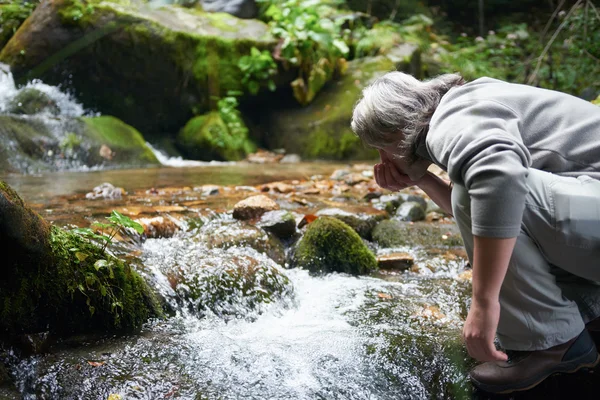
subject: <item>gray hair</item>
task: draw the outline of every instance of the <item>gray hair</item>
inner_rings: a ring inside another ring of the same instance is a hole
[[[421,141],[426,136],[431,118],[442,98],[452,87],[461,85],[466,81],[458,74],[444,74],[429,80],[421,81],[408,74],[397,71],[393,71],[381,76],[363,90],[362,97],[355,106],[351,124],[352,129],[366,145],[374,147],[386,147],[397,143],[399,150],[399,155],[405,158],[410,162],[414,162],[416,158],[416,149]]]

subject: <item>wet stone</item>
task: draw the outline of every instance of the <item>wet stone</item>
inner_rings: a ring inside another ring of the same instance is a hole
[[[414,258],[410,254],[402,252],[395,252],[397,253],[392,253],[378,256],[377,259],[378,265],[380,269],[391,270],[398,270],[402,271],[410,269],[414,264]]]
[[[86,199],[99,199],[97,198],[106,199],[119,199],[123,197],[126,193],[124,189],[119,187],[116,187],[109,183],[104,183],[92,189],[94,190],[86,194]]]
[[[395,217],[403,221],[420,221],[425,219],[425,212],[423,208],[419,203],[411,201],[403,202],[396,211]]]
[[[296,232],[296,218],[294,213],[284,210],[267,211],[261,218],[257,225],[267,231],[272,233],[280,239],[285,239],[293,236]]]
[[[333,172],[330,177],[331,180],[341,180],[351,173],[350,171],[344,169],[340,169]]]
[[[220,192],[220,187],[217,185],[204,185],[198,188],[194,188],[195,191],[200,191],[202,196],[209,196],[218,195]]]
[[[255,195],[238,202],[234,207],[233,212],[233,218],[241,220],[249,220],[258,218],[266,212],[279,209],[278,204],[270,198],[264,195]]]
[[[144,227],[144,233],[148,238],[171,237],[177,232],[181,230],[180,223],[173,218],[169,217],[158,216],[153,218],[143,218],[136,221]]]

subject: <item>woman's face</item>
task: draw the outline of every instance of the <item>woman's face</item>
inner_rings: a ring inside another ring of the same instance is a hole
[[[410,180],[416,181],[422,178],[426,174],[427,170],[431,163],[427,160],[420,158],[413,163],[408,163],[399,153],[399,149],[397,144],[392,144],[378,149],[380,156],[382,162],[390,162],[402,173],[409,176]]]

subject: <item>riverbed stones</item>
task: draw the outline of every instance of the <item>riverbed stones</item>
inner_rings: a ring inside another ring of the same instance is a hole
[[[425,212],[423,208],[420,203],[412,201],[406,201],[401,204],[398,208],[395,213],[395,217],[403,221],[420,221],[425,219]]]
[[[424,248],[447,248],[464,245],[459,230],[455,224],[433,224],[422,221],[416,222],[407,222],[394,219],[382,221],[373,229],[373,240],[381,248],[390,248],[406,246],[412,246]]]
[[[340,272],[355,275],[362,275],[367,274],[377,269],[377,262],[374,255],[363,242],[361,238],[350,226],[336,218],[328,216],[321,216],[309,224],[294,250],[291,265],[309,270],[313,274],[320,274],[334,272]]]
[[[296,214],[286,210],[275,210],[273,211],[269,211],[262,215],[257,225],[267,231],[272,233],[280,239],[287,239],[293,236],[297,232],[296,223]]]
[[[45,112],[51,115],[59,115],[60,109],[55,101],[51,97],[37,89],[31,88],[25,88],[19,92],[9,103],[7,109],[8,113],[32,115]]]
[[[380,269],[390,270],[403,271],[410,269],[414,264],[414,258],[410,254],[403,252],[396,252],[377,256],[378,265]]]
[[[250,220],[258,218],[268,211],[279,210],[279,205],[274,200],[267,196],[262,194],[260,195],[251,196],[237,203],[233,209],[233,218],[240,220]]]

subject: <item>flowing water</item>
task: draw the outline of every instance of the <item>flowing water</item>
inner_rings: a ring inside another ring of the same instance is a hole
[[[149,322],[140,334],[124,337],[78,337],[56,342],[43,354],[26,355],[9,348],[0,349],[0,356],[15,383],[16,391],[0,391],[0,398],[47,399],[349,399],[387,399],[466,398],[470,389],[466,379],[467,360],[458,339],[468,297],[469,281],[461,278],[465,268],[465,260],[417,247],[394,249],[411,253],[415,257],[416,271],[382,277],[355,277],[342,274],[311,276],[307,271],[287,268],[250,248],[210,249],[190,238],[191,233],[184,229],[172,238],[146,239],[137,249],[143,273],[171,303],[177,314],[167,320]],[[46,219],[66,225],[80,223],[118,208],[161,207],[162,216],[187,204],[199,204],[217,214],[226,197],[208,203],[184,190],[150,200],[143,195],[165,188],[193,188],[208,184],[242,188],[274,181],[326,177],[344,165],[318,162],[270,165],[234,163],[206,163],[170,158],[155,149],[162,167],[134,170],[73,170],[32,175],[7,174],[0,176]],[[257,308],[234,296],[221,309],[235,309],[234,317],[224,318],[221,312],[192,313],[177,300],[168,282],[167,272],[173,268],[193,270],[197,259],[208,256],[217,267],[226,267],[233,256],[249,256],[284,273],[290,279],[290,290],[274,302]],[[85,116],[85,110],[66,94],[41,82],[31,82],[31,86],[49,95],[59,104],[62,116]],[[87,200],[84,195],[106,181],[132,195],[116,199]],[[0,112],[4,112],[6,103],[19,91],[11,80],[0,74]],[[60,130],[60,118],[36,115],[43,120]],[[188,217],[198,213],[197,208],[187,207]]]

